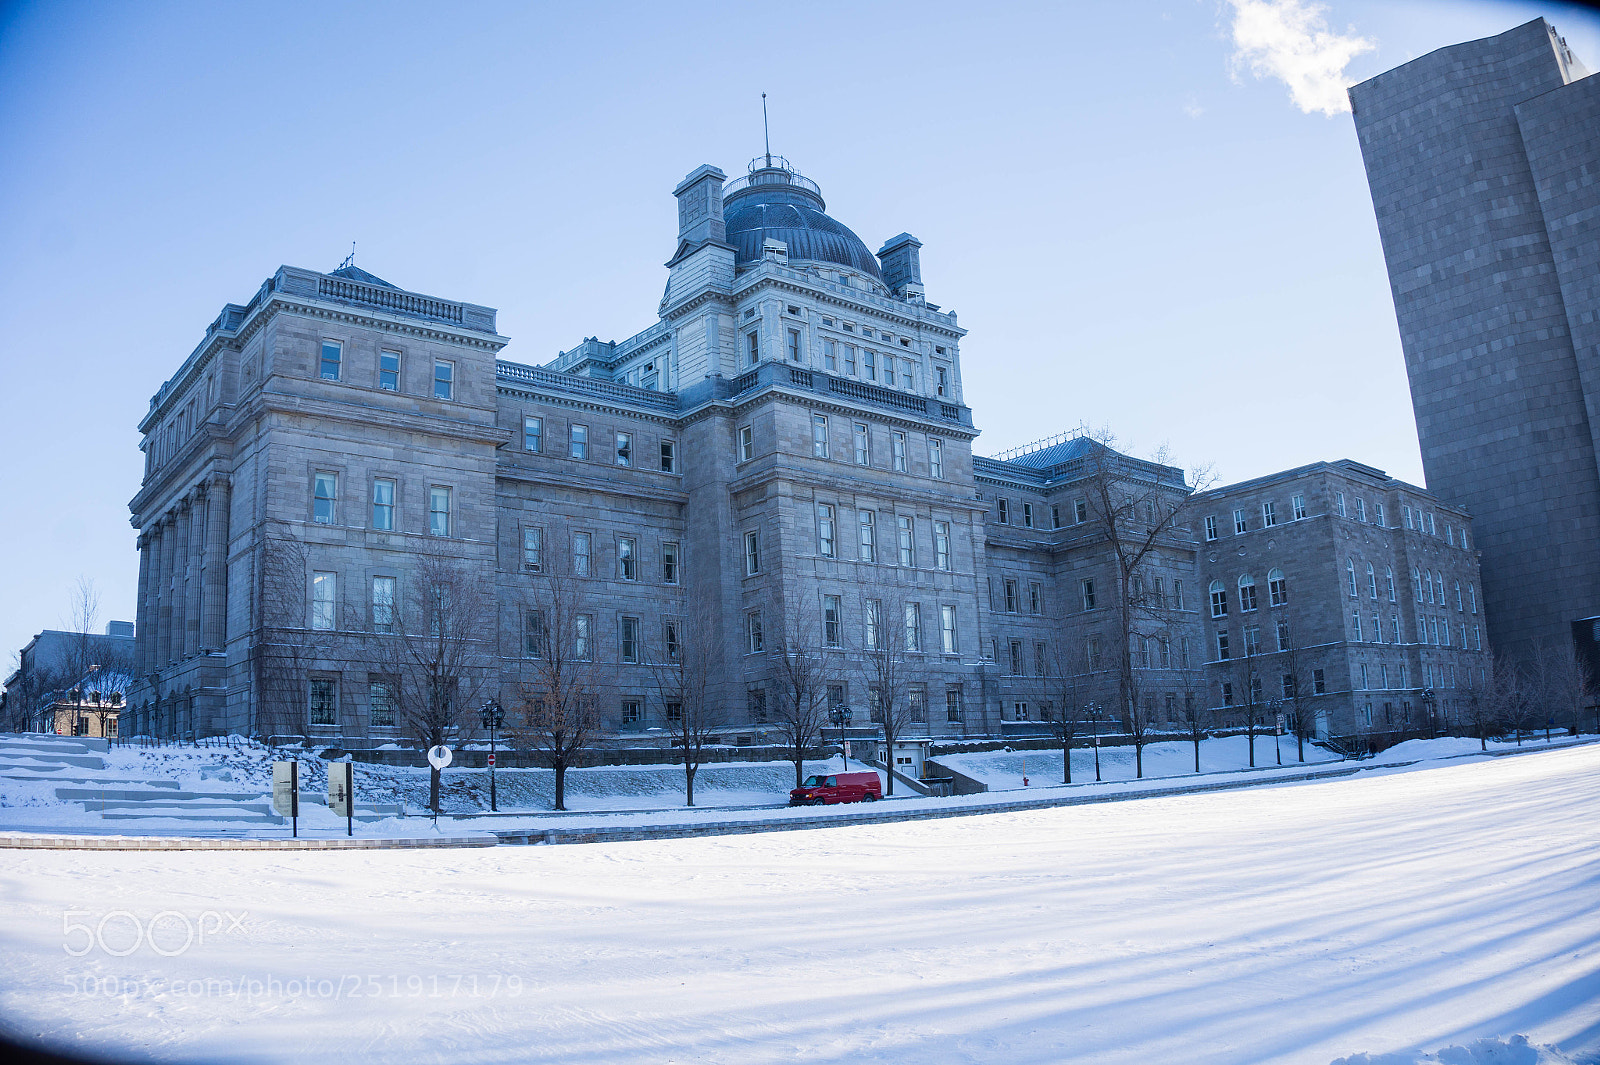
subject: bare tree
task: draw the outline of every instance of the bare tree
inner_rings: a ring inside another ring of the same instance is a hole
[[[823,725],[828,721],[829,691],[843,677],[840,668],[831,661],[818,636],[817,627],[802,612],[791,597],[790,606],[785,612],[782,631],[771,654],[772,674],[778,688],[775,726],[794,768],[796,788],[802,784],[805,758],[820,742]],[[842,643],[841,634],[834,633],[834,644]]]
[[[519,712],[509,730],[515,744],[538,751],[555,776],[554,810],[565,810],[565,773],[579,763],[601,727],[598,706],[600,679],[596,650],[596,616],[581,580],[571,574],[549,571],[535,578],[535,586],[525,617],[527,647],[519,693]]]
[[[1587,671],[1570,641],[1542,642],[1535,650],[1530,664],[1542,709],[1540,713],[1548,721],[1570,717],[1569,731],[1575,734],[1579,731],[1579,717],[1593,686]]]
[[[74,684],[96,666],[108,666],[111,664],[101,662],[94,648],[94,631],[99,621],[101,598],[93,580],[86,575],[80,575],[71,590],[69,604],[68,630],[74,634],[65,669]]]
[[[1518,745],[1522,743],[1523,733],[1533,719],[1535,702],[1524,666],[1517,660],[1496,654],[1489,675],[1489,698],[1493,714],[1500,724],[1515,731]]]
[[[492,692],[495,678],[496,614],[492,588],[477,565],[436,552],[413,555],[413,568],[404,593],[393,606],[393,619],[390,632],[373,632],[367,636],[368,665],[389,687],[388,695],[398,725],[422,748],[443,745],[475,730],[479,700]],[[430,766],[430,809],[439,809],[440,772]]]
[[[1071,645],[1057,640],[1054,651],[1047,657],[1042,685],[1048,705],[1045,711],[1051,734],[1062,751],[1063,763],[1063,783],[1071,784],[1071,753],[1082,731],[1082,720],[1079,716],[1080,685],[1084,678],[1078,654],[1067,649]]]
[[[703,763],[705,750],[726,724],[718,707],[714,706],[710,697],[710,687],[717,665],[707,609],[696,608],[688,622],[681,618],[664,618],[661,645],[651,656],[651,671],[663,702],[665,722],[675,750],[680,751],[684,770],[686,806],[694,806],[694,784],[697,771]],[[551,742],[546,749],[553,749],[560,744]]]
[[[260,625],[250,653],[254,695],[252,735],[269,742],[274,737],[306,734],[308,718],[308,674],[324,645],[333,619],[327,619],[328,629],[315,627],[308,613],[307,592],[310,576],[307,546],[286,529],[263,537],[256,552],[254,591]]]
[[[1263,703],[1263,683],[1260,671],[1261,660],[1258,647],[1253,646],[1247,641],[1241,649],[1241,654],[1234,660],[1233,675],[1243,701],[1242,707],[1246,721],[1249,751],[1249,767],[1256,767],[1255,744],[1256,730],[1261,721],[1266,709]]]
[[[1203,491],[1213,479],[1208,468],[1197,469],[1187,476],[1173,466],[1166,447],[1157,450],[1148,461],[1117,452],[1115,436],[1104,429],[1091,436],[1078,483],[1085,495],[1091,529],[1109,548],[1114,569],[1113,605],[1116,627],[1112,642],[1117,655],[1118,713],[1136,744],[1136,756],[1142,773],[1142,745],[1137,725],[1149,717],[1138,704],[1139,682],[1134,673],[1133,655],[1141,640],[1163,635],[1169,627],[1163,603],[1158,605],[1154,589],[1154,576],[1167,556],[1190,546],[1185,530],[1190,516],[1192,492]]]
[[[877,596],[866,601],[863,645],[861,650],[862,666],[868,688],[870,719],[881,726],[885,741],[884,764],[887,770],[887,795],[894,792],[893,756],[896,740],[906,732],[916,716],[917,708],[912,705],[912,677],[924,635],[921,630],[921,618],[910,613],[920,609],[899,585],[876,586],[869,594]]]
[[[1470,684],[1465,695],[1465,710],[1467,719],[1480,741],[1480,750],[1487,750],[1487,735],[1499,723],[1498,704],[1492,681],[1488,684]]]
[[[1312,656],[1299,645],[1297,619],[1292,607],[1284,607],[1279,623],[1280,629],[1278,635],[1280,646],[1276,660],[1282,673],[1280,683],[1283,693],[1283,704],[1296,737],[1298,761],[1305,762],[1304,742],[1309,729],[1307,718],[1307,678],[1312,672]]]
[[[1183,699],[1182,714],[1186,729],[1192,742],[1195,772],[1201,772],[1200,752],[1202,740],[1207,736],[1207,724],[1211,718],[1208,699],[1209,687],[1205,670],[1190,665],[1180,666],[1178,673],[1178,685]]]

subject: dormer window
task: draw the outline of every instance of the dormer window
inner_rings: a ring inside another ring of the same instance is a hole
[[[786,309],[788,314],[794,316],[799,316],[801,312],[800,308],[795,305],[788,305]]]
[[[828,317],[822,317],[822,324],[825,326],[831,327],[835,324],[833,319]]]
[[[842,325],[843,331],[850,332],[854,332],[855,328],[853,324],[847,322]]]

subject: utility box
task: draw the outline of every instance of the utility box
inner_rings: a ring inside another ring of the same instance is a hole
[[[896,772],[915,780],[921,780],[924,775],[925,766],[933,742],[931,738],[896,739],[893,745],[891,766]]]

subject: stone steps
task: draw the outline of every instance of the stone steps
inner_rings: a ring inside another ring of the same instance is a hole
[[[105,769],[105,760],[97,755],[87,754],[45,753],[27,753],[14,750],[0,752],[0,771],[35,768],[39,769],[61,767]]]
[[[62,753],[105,753],[109,751],[110,744],[108,739],[91,737],[61,737],[44,734],[0,734],[0,752],[15,750],[44,751],[58,751]]]
[[[177,790],[175,781],[170,788],[144,790],[128,788],[58,787],[55,792],[57,798],[74,801],[87,800],[152,801],[165,804],[180,801],[242,801],[262,799],[267,794],[261,791],[227,792],[202,792]]]

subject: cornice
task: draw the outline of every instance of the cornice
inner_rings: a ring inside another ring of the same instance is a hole
[[[776,394],[799,405],[869,419],[875,422],[921,431],[944,438],[972,441],[982,432],[960,424],[918,419],[911,415],[894,413],[872,406],[855,406],[845,400],[792,389],[777,382],[731,400],[732,408],[736,414]]]
[[[736,283],[730,294],[736,301],[764,282],[776,288],[807,295],[836,306],[846,307],[861,315],[871,315],[893,319],[903,324],[940,333],[955,339],[965,336],[967,331],[955,325],[928,321],[917,315],[892,306],[885,308],[835,292],[819,284],[808,283],[762,271],[750,271],[742,283]]]
[[[510,386],[497,382],[497,394],[530,398],[559,407],[624,416],[661,425],[677,426],[682,419],[677,415],[659,411],[648,411],[618,403],[608,403],[596,397],[579,398],[563,393],[546,393],[537,390],[535,386]]]
[[[497,463],[495,473],[497,481],[582,491],[625,498],[649,500],[675,506],[686,506],[688,501],[688,491],[654,488],[629,484],[612,479],[566,475],[553,475]]]

